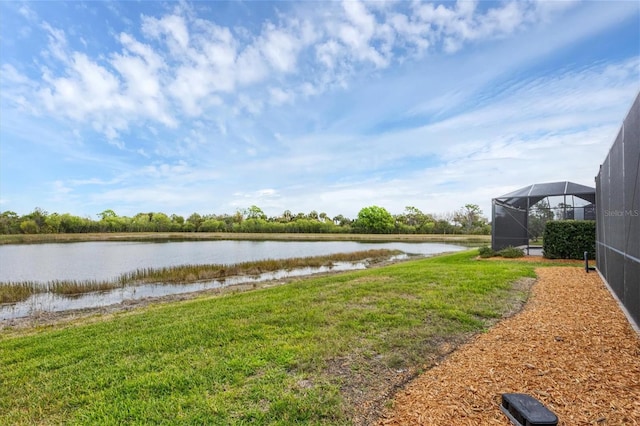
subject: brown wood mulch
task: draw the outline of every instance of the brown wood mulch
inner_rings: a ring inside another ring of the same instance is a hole
[[[497,324],[487,332],[477,336],[454,352],[443,361],[414,380],[396,395],[392,405],[379,420],[378,425],[511,425],[499,408],[502,393],[525,393],[535,397],[558,416],[560,425],[640,425],[640,337],[629,323],[597,273],[586,273],[584,268],[565,267],[537,268],[538,280],[533,287],[531,297],[522,312]]]

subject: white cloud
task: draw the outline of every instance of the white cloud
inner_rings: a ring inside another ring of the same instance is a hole
[[[396,213],[413,204],[426,211],[450,211],[467,202],[480,204],[486,212],[489,198],[541,179],[589,181],[595,164],[605,153],[623,116],[621,101],[639,89],[640,62],[637,56],[617,64],[606,58],[601,65],[578,57],[579,68],[565,62],[566,72],[546,61],[562,49],[568,50],[624,20],[633,8],[626,3],[499,2],[490,4],[465,1],[444,3],[347,1],[343,3],[286,4],[285,11],[241,21],[236,15],[199,14],[211,4],[177,5],[168,13],[133,15],[96,49],[96,35],[61,30],[62,25],[44,22],[33,28],[48,44],[22,62],[1,58],[3,134],[16,134],[64,157],[65,169],[77,169],[75,181],[55,177],[68,198],[93,182],[91,202],[156,206],[140,210],[166,210],[175,205],[220,212],[231,203],[256,204],[275,215],[286,209],[332,209],[329,213],[355,216],[359,209],[375,201]],[[95,176],[81,167],[83,157],[96,167]]]
[[[29,6],[27,3],[22,3],[19,8],[18,10],[19,14],[26,18],[27,20],[32,22],[36,21],[38,17],[36,13]]]
[[[468,202],[478,204],[489,214],[491,198],[535,182],[570,180],[592,186],[594,177],[618,129],[620,120],[629,105],[620,105],[619,101],[640,90],[638,58],[613,65],[597,66],[579,71],[522,82],[517,80],[500,98],[486,100],[486,104],[430,125],[406,130],[391,131],[381,135],[341,135],[321,133],[303,139],[285,140],[289,148],[287,157],[271,159],[268,164],[252,164],[248,166],[267,176],[275,176],[284,170],[296,170],[287,178],[299,181],[301,185],[315,181],[316,175],[329,174],[351,179],[349,184],[319,190],[322,195],[305,200],[305,194],[281,190],[283,200],[295,205],[331,205],[340,213],[353,215],[372,200],[385,200],[389,209],[399,213],[405,205],[418,205],[426,211],[451,211]],[[424,164],[396,171],[393,182],[363,178],[365,171],[368,175],[383,174],[386,167],[415,163],[418,158],[425,158]],[[436,198],[443,193],[448,194],[446,200]]]
[[[279,72],[290,73],[296,70],[297,55],[302,47],[300,41],[290,34],[282,29],[277,28],[272,24],[267,24],[263,31],[262,38],[259,42],[260,50],[273,69]]]
[[[34,89],[34,84],[29,78],[20,72],[12,64],[3,64],[0,68],[0,76],[0,99],[10,102],[19,110],[32,114],[37,114],[37,109],[33,104],[33,100],[28,96]]]
[[[534,8],[533,14],[542,22],[549,22],[550,20],[566,10],[576,6],[581,0],[547,1],[549,0],[533,0]]]
[[[66,37],[64,31],[54,28],[46,22],[43,22],[42,27],[47,33],[47,37],[49,42],[48,49],[43,51],[42,53],[44,57],[50,56],[64,63],[67,61],[67,49],[68,49]]]
[[[64,202],[71,199],[75,199],[77,196],[73,193],[73,189],[68,186],[61,180],[52,181],[49,185],[48,201],[53,203],[57,203]]]
[[[488,35],[495,33],[500,34],[509,34],[516,30],[522,23],[526,21],[526,16],[525,12],[522,8],[521,3],[513,2],[507,4],[502,8],[493,8],[488,11],[484,20],[481,25],[480,34],[484,33]]]
[[[239,55],[236,68],[238,81],[242,84],[248,85],[262,80],[267,76],[268,70],[266,62],[264,58],[261,54],[259,48],[252,45],[244,49]]]
[[[236,106],[234,110],[234,115],[241,115],[245,112],[248,112],[253,115],[257,115],[261,113],[264,107],[264,103],[259,99],[248,96],[244,94],[239,94]]]
[[[340,25],[338,34],[340,39],[350,50],[352,56],[358,60],[371,62],[377,67],[388,67],[390,58],[385,56],[377,48],[373,46],[373,43],[380,40],[388,42],[393,36],[391,27],[387,25],[379,24],[376,19],[375,15],[369,12],[364,4],[359,1],[343,1],[342,5],[344,9],[346,20]],[[385,45],[384,52],[389,54],[389,50]]]
[[[337,58],[341,55],[342,47],[335,40],[331,39],[327,41],[316,46],[316,53],[318,60],[328,68],[333,69],[336,64]]]
[[[437,40],[441,40],[445,52],[454,53],[463,47],[467,42],[493,38],[511,34],[531,22],[540,19],[529,3],[512,1],[504,2],[498,6],[490,8],[484,13],[479,12],[477,8],[478,1],[459,1],[450,7],[443,4],[435,6],[431,3],[417,4],[414,10],[421,24],[433,28],[426,36],[428,41],[432,43]],[[394,21],[399,28],[409,28],[402,18],[396,17]],[[551,13],[549,9],[545,9],[545,14]]]
[[[430,27],[421,22],[417,22],[414,17],[409,17],[400,13],[393,13],[389,19],[389,23],[398,35],[399,43],[404,49],[408,49],[409,46],[413,46],[415,50],[415,55],[418,56],[421,54],[431,46],[431,37],[427,37],[430,31]]]
[[[144,34],[151,38],[160,38],[164,36],[172,54],[177,57],[184,55],[188,47],[190,38],[185,19],[181,16],[173,14],[159,19],[142,15],[142,30]]]
[[[50,41],[43,55],[61,62],[64,73],[54,73],[55,67],[46,68],[39,92],[44,106],[51,112],[78,121],[89,119],[111,139],[131,128],[132,122],[149,121],[176,128],[181,114],[198,117],[224,105],[235,105],[254,114],[261,114],[266,104],[278,106],[292,102],[297,93],[305,97],[316,96],[335,87],[346,88],[360,67],[370,65],[384,69],[394,61],[404,61],[406,57],[435,47],[438,40],[445,51],[454,52],[468,42],[516,31],[536,9],[520,3],[508,2],[480,13],[475,2],[462,1],[452,5],[412,4],[407,7],[415,13],[407,16],[392,4],[383,5],[346,1],[339,5],[323,4],[312,16],[281,15],[281,23],[266,22],[257,33],[247,38],[246,29],[230,28],[200,17],[187,5],[179,5],[173,12],[160,17],[141,15],[139,24],[141,32],[151,42],[147,44],[122,31],[117,37],[122,50],[110,52],[107,60],[70,49],[65,32],[45,22],[41,25]],[[280,82],[286,74],[293,82],[287,90]]]
[[[295,96],[290,92],[277,87],[269,89],[270,95],[270,102],[275,105],[280,105],[293,102]]]
[[[118,97],[120,83],[118,79],[105,68],[92,61],[84,54],[76,52],[70,56],[66,77],[54,77],[47,73],[43,76],[45,81],[50,86],[44,88],[40,93],[47,108],[52,112],[59,112],[77,120],[83,120],[89,115],[117,107],[127,106],[128,100]]]

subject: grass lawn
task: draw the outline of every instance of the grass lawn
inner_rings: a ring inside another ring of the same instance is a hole
[[[476,260],[477,250],[460,253],[410,261],[367,270],[299,280],[281,286],[221,296],[205,296],[186,301],[156,305],[107,317],[32,329],[0,331],[0,424],[282,424],[350,424],[355,410],[348,380],[356,378],[363,393],[381,377],[377,372],[419,371],[444,342],[454,342],[481,330],[525,301],[528,293],[511,285],[521,277],[534,277],[534,263]]]

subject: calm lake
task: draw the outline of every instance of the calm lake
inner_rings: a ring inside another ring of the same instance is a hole
[[[220,240],[216,241],[152,242],[90,242],[55,244],[0,245],[0,283],[28,281],[45,283],[54,280],[109,280],[140,268],[157,268],[189,264],[232,264],[256,260],[316,256],[376,249],[396,249],[408,254],[425,256],[463,250],[463,246],[435,243],[404,243],[400,242],[370,243],[343,241],[241,241]],[[41,311],[55,311],[103,306],[133,299],[196,291],[241,283],[228,279],[222,282],[217,281],[184,285],[149,285],[120,289],[108,292],[70,297],[48,294],[35,295],[26,301],[0,307],[0,320],[26,316]],[[299,271],[284,271],[251,278],[243,277],[242,282],[273,279],[324,272],[326,268],[304,268]],[[331,270],[363,268],[363,264],[356,265],[338,264]]]

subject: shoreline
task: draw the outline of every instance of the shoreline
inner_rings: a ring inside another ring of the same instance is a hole
[[[188,232],[147,232],[131,233],[85,233],[63,234],[6,234],[0,235],[0,245],[17,244],[71,243],[82,242],[107,242],[111,241],[152,242],[203,241],[228,240],[249,240],[262,241],[266,240],[279,241],[351,241],[374,242],[422,242],[467,244],[476,246],[490,243],[492,235],[442,234],[357,234],[347,233],[343,234],[297,233],[268,233]]]
[[[129,312],[156,305],[192,300],[202,297],[221,297],[229,294],[269,288],[318,277],[335,275],[352,271],[331,270],[324,272],[313,273],[306,275],[254,282],[243,282],[222,287],[194,291],[163,296],[124,300],[118,303],[104,306],[58,311],[37,311],[30,315],[23,317],[0,320],[0,332],[10,330],[17,330],[64,325],[81,320],[88,322],[105,320],[117,314]],[[396,258],[376,261],[368,263],[367,269],[372,269],[426,257],[413,255],[402,259]]]

